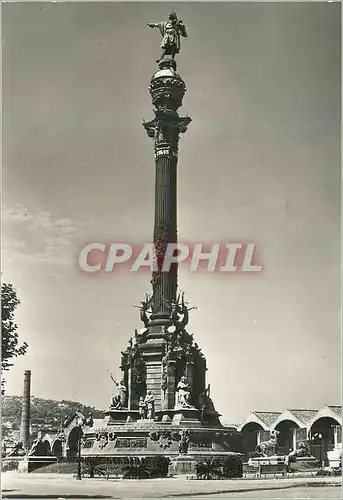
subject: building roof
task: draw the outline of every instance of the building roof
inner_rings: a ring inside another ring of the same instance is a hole
[[[316,409],[315,410],[311,409],[289,409],[288,411],[293,414],[296,418],[306,425],[318,412],[320,410]]]
[[[328,409],[329,407],[333,412],[339,416],[342,416],[342,406],[340,405],[341,406],[337,405],[333,405],[335,406],[328,405]]]
[[[282,412],[272,411],[254,411],[253,413],[264,423],[265,423],[267,427],[271,426],[274,423],[281,413]]]
[[[283,411],[253,411],[239,427],[240,431],[247,425],[251,423],[256,423],[264,427],[265,430],[269,430],[274,428],[279,425],[282,421],[289,420],[293,421],[301,427],[310,427],[315,421],[329,413],[329,414],[338,416],[334,418],[339,422],[341,422],[342,416],[342,406],[338,405],[326,405],[319,410],[315,409],[300,409],[302,408],[286,409]]]

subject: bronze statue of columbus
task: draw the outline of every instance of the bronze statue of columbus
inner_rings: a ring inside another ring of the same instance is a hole
[[[176,13],[172,12],[168,14],[168,19],[166,22],[152,23],[148,23],[147,26],[151,28],[159,28],[162,37],[161,50],[161,57],[155,62],[159,63],[165,55],[170,55],[174,59],[176,54],[178,54],[180,50],[180,37],[187,37],[186,28],[182,21],[178,19]]]

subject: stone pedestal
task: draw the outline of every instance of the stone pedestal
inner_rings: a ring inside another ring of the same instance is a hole
[[[205,412],[202,417],[203,419],[203,424],[210,426],[216,427],[217,426],[221,426],[221,424],[219,418],[221,415],[221,414],[214,410],[209,410]]]
[[[187,478],[192,477],[196,478],[196,460],[192,457],[188,455],[180,455],[172,459],[169,467],[169,474],[175,476],[173,475],[179,476]]]
[[[108,426],[109,425],[119,425],[127,423],[131,421],[135,421],[139,419],[139,411],[137,410],[120,409],[120,410],[111,409],[105,412],[105,420]]]
[[[28,456],[22,457],[18,464],[18,472],[23,473],[29,473],[34,471],[42,467],[44,467],[57,462],[57,458],[53,456]]]
[[[28,473],[29,471],[29,459],[25,457],[25,458],[18,463],[18,472],[23,473]]]
[[[173,410],[172,425],[182,426],[183,427],[198,427],[202,424],[199,419],[199,410],[195,408],[177,408]]]
[[[331,471],[341,471],[342,467],[342,443],[338,443],[334,450],[328,452],[327,454],[329,463],[329,467]]]
[[[292,461],[289,466],[290,472],[302,472],[302,473],[315,470],[317,469],[318,465],[317,459],[314,457],[309,456],[307,457],[296,457],[296,459],[293,463]]]

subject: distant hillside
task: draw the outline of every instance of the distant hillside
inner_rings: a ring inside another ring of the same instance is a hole
[[[79,406],[84,414],[91,413],[94,418],[103,418],[103,412],[90,406],[84,405],[78,402],[64,400],[58,401],[33,397],[31,400],[31,430],[33,435],[39,430],[59,429],[66,417],[73,415]],[[1,407],[2,427],[3,437],[20,428],[22,398],[19,396],[6,396],[1,397]]]

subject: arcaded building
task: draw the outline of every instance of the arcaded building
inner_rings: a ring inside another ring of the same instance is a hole
[[[329,451],[336,447],[338,443],[342,443],[342,406],[325,405],[322,409],[287,409],[283,411],[254,411],[248,417],[237,429],[243,433],[245,451],[249,452],[254,450],[257,444],[268,439],[272,430],[277,430],[280,432],[279,437],[279,453],[285,453],[296,448],[299,443],[305,441],[311,446],[316,454]]]

